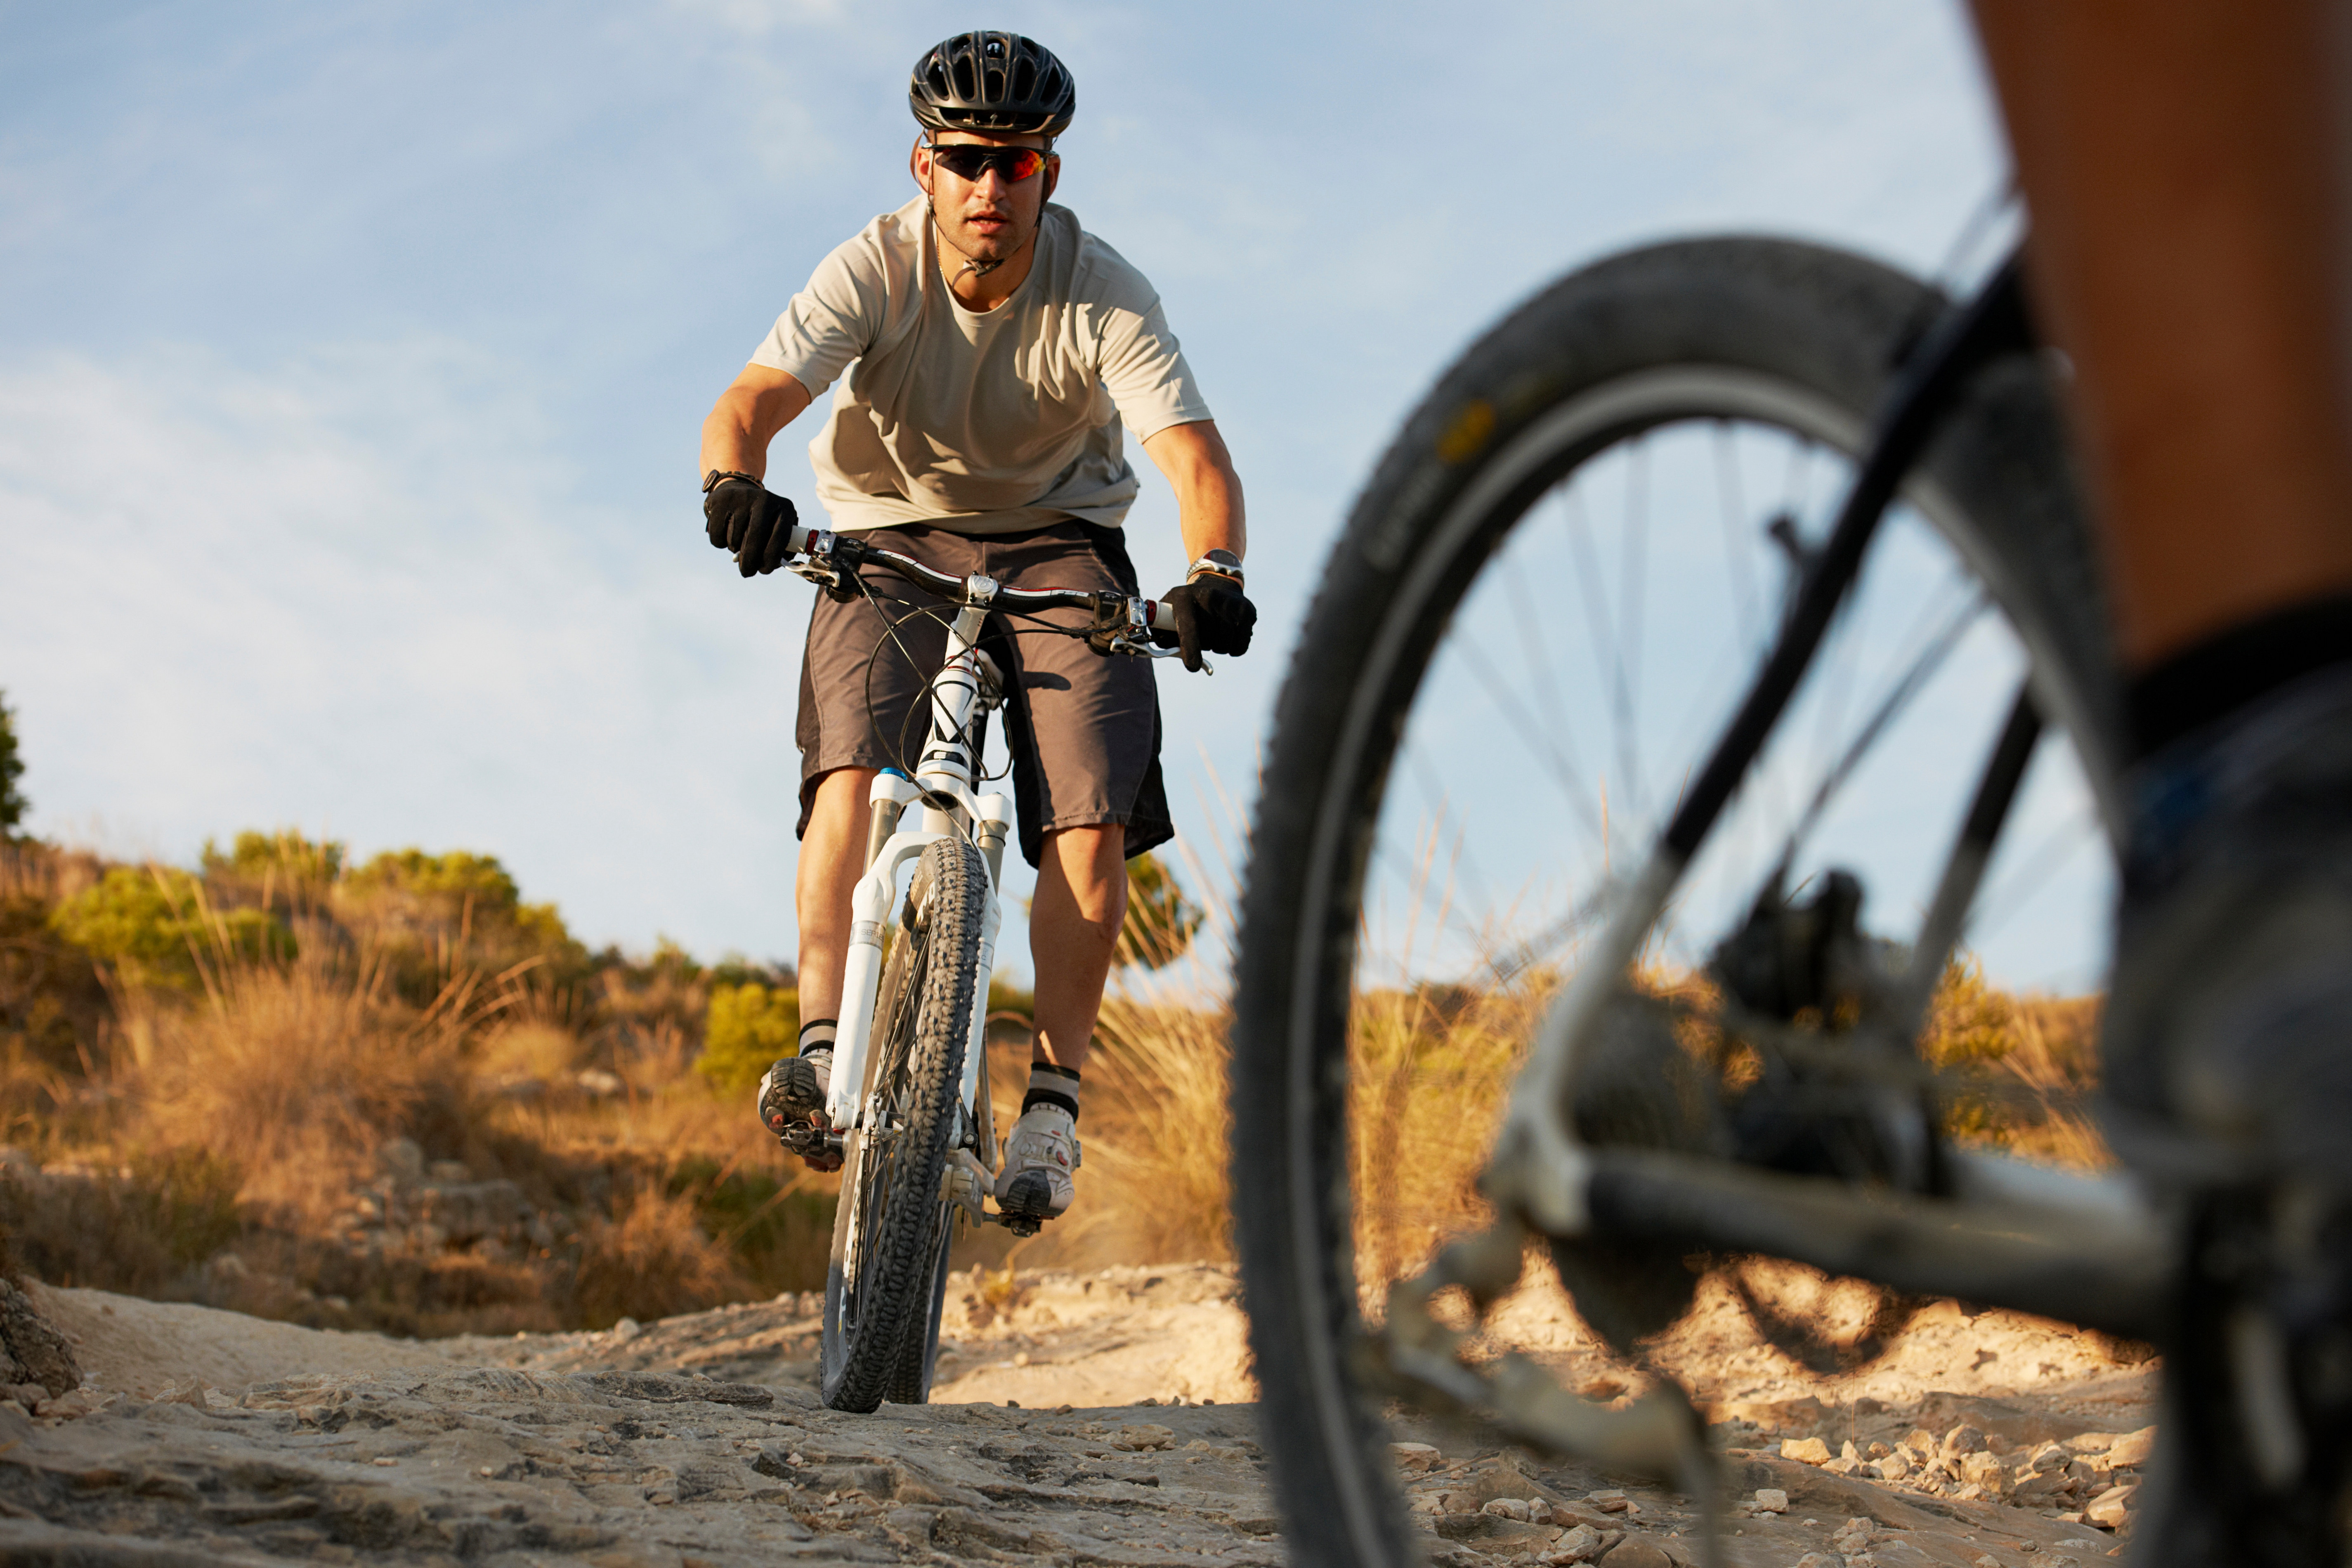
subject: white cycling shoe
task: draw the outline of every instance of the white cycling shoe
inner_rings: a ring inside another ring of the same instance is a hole
[[[828,1172],[839,1169],[842,1162],[835,1139],[829,1137],[822,1124],[828,1093],[833,1052],[828,1048],[775,1061],[761,1081],[756,1095],[757,1111],[763,1125],[815,1171]]]
[[[1060,1106],[1038,1104],[1021,1114],[1005,1143],[1004,1167],[997,1178],[995,1194],[1000,1209],[1007,1214],[1039,1220],[1057,1217],[1068,1210],[1075,1195],[1071,1173],[1081,1163],[1081,1149],[1075,1134],[1075,1118]]]

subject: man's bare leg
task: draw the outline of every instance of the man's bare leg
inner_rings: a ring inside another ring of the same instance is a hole
[[[2045,325],[2074,361],[2077,412],[2108,538],[2121,647],[2127,667],[2142,670],[2230,627],[2290,605],[2352,589],[2352,377],[2347,374],[2346,170],[2338,160],[2347,104],[2331,105],[2346,42],[2322,0],[2267,0],[2244,6],[2194,0],[1975,0],[1974,11],[1998,88],[2030,213],[2033,279]]]
[[[1030,916],[1031,944],[1035,978],[1034,1005],[1038,1058],[1071,1071],[1083,1071],[1126,910],[1127,898],[1123,825],[1066,828],[1047,836]]]
[[[2139,1506],[2134,1552],[2147,1568],[2210,1568],[2344,1561],[2352,1540],[2352,1391],[2336,1373],[2352,1332],[2352,321],[2347,318],[2346,16],[2326,0],[1975,0],[2032,215],[2031,257],[2044,323],[2074,360],[2077,413],[2106,531],[2135,748],[2116,963],[2103,1019],[2104,1126],[2147,1185],[2188,1215],[2180,1279],[2168,1289],[2163,1451]]]
[[[773,1064],[758,1087],[757,1104],[761,1122],[789,1144],[804,1134],[825,1101],[842,994],[854,889],[863,871],[867,793],[875,770],[844,767],[820,779],[801,849],[796,882],[796,911],[800,932],[798,959],[800,1033],[794,1055]],[[801,1151],[814,1167],[836,1169],[840,1156],[820,1149]]]
[[[799,931],[798,965],[799,1009],[803,1019],[838,1017],[856,883],[861,879],[868,818],[867,801],[875,770],[851,767],[826,773],[819,782],[808,828],[802,841],[796,880],[796,913]]]
[[[1030,916],[1032,950],[1036,978],[1034,996],[1035,1048],[1021,1115],[1008,1139],[997,1194],[1002,1209],[1037,1221],[1066,1212],[1075,1194],[1070,1176],[1079,1158],[1074,1127],[1079,1111],[1079,1081],[1126,911],[1125,834],[1121,825],[1066,828],[1048,835]]]

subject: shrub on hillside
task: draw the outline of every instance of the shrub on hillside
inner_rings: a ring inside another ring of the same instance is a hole
[[[1116,952],[1119,964],[1152,969],[1163,968],[1189,951],[1206,912],[1188,898],[1182,887],[1158,858],[1147,852],[1127,862],[1128,909]]]
[[[698,1072],[724,1095],[747,1093],[777,1059],[795,1053],[800,1022],[796,989],[747,982],[738,984],[717,984],[711,988],[708,1004],[703,1048],[697,1063]]]
[[[52,931],[112,969],[126,984],[199,990],[207,971],[238,961],[286,960],[295,956],[296,942],[284,923],[267,911],[254,909],[218,910],[210,906],[197,878],[161,868],[114,867],[95,886],[59,904],[47,921]]]

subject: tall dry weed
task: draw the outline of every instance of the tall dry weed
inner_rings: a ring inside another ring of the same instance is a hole
[[[690,1200],[646,1185],[627,1193],[610,1217],[593,1218],[583,1229],[580,1256],[572,1287],[572,1318],[582,1321],[608,1323],[625,1314],[647,1321],[749,1299],[753,1289],[734,1266],[726,1250],[702,1233]]]

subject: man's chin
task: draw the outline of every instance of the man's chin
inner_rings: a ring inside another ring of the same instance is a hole
[[[952,237],[958,248],[973,260],[1000,262],[1008,260],[1018,252],[1027,237],[1008,229],[991,234],[975,232],[968,228]]]

